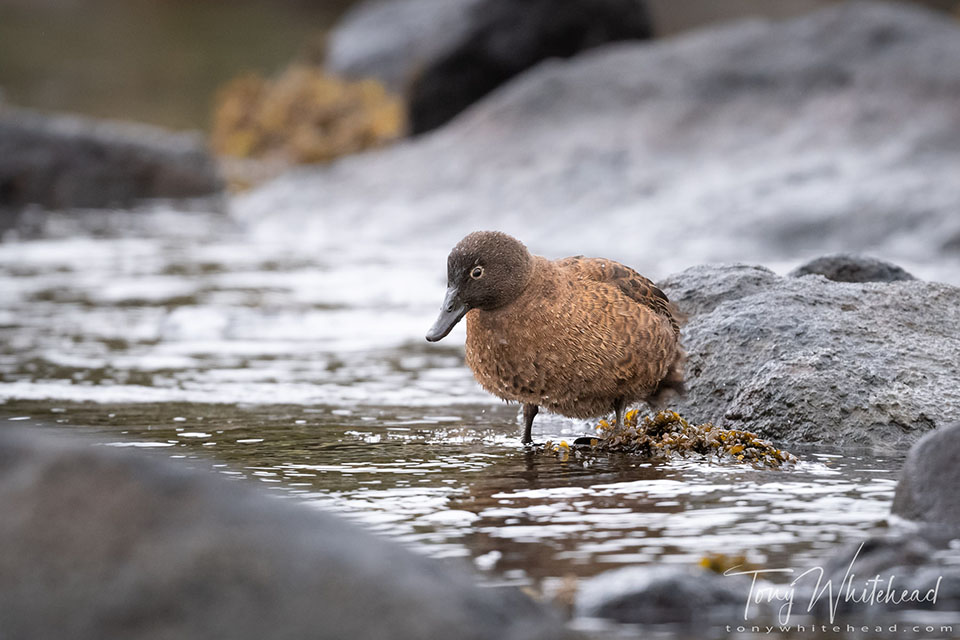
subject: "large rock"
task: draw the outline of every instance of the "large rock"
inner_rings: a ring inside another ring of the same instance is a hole
[[[815,275],[798,278],[780,277],[761,267],[733,266],[694,267],[661,281],[662,288],[689,318],[681,336],[689,357],[685,367],[688,393],[674,404],[687,418],[755,432],[780,442],[811,442],[902,449],[931,429],[960,419],[960,344],[956,329],[960,324],[960,287],[914,280],[888,283],[838,283]]]
[[[628,39],[645,39],[651,37],[651,28],[642,0],[394,0],[389,1],[376,0],[358,5],[331,34],[326,63],[330,70],[348,76],[375,76],[394,90],[408,95],[412,133],[426,132],[443,124],[512,77],[546,59],[556,57],[565,58],[601,44]]]
[[[50,116],[18,109],[0,108],[0,208],[16,209],[31,204],[51,209],[126,207],[148,198],[188,198],[218,193],[224,188],[215,163],[205,149],[202,137],[193,134],[176,133],[147,126],[94,120],[71,116]]]
[[[943,534],[960,535],[960,463],[960,423],[940,428],[924,437],[912,447],[904,465],[891,510],[896,515],[922,524],[926,527]]]
[[[361,639],[419,640],[429,638],[509,639],[570,637],[560,622],[518,591],[476,587],[472,576],[415,555],[333,516],[263,494],[242,483],[186,469],[169,461],[93,446],[89,442],[0,428],[0,616],[3,638],[61,639],[67,629],[70,638],[96,640],[104,638]]]
[[[534,252],[553,256],[591,254],[622,260],[654,279],[698,263],[744,261],[789,268],[810,257],[838,251],[865,253],[902,265],[919,277],[960,281],[960,110],[960,66],[939,62],[960,59],[960,25],[948,17],[910,5],[864,2],[837,5],[801,18],[781,22],[749,21],[654,42],[609,44],[564,61],[545,62],[508,83],[442,129],[398,147],[341,161],[332,167],[287,176],[247,196],[237,208],[245,218],[258,221],[257,231],[295,229],[298,243],[347,242],[379,238],[428,246],[443,256],[458,239],[478,228],[498,228],[524,240]]]

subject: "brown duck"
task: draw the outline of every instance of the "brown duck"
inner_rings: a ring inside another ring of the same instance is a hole
[[[531,443],[531,425],[540,408],[575,418],[595,417],[615,412],[617,428],[622,424],[625,406],[642,400],[654,405],[666,389],[681,391],[683,352],[679,344],[679,326],[674,309],[663,292],[632,269],[611,260],[579,256],[553,261],[530,254],[523,244],[505,233],[487,231],[470,233],[449,253],[447,290],[439,317],[425,338],[432,342],[443,339],[465,315],[467,319],[466,360],[478,381],[488,391],[505,400],[522,402],[525,425],[523,443]]]

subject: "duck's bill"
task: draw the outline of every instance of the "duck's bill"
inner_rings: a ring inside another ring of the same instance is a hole
[[[426,340],[432,342],[436,342],[448,335],[453,328],[463,317],[468,312],[468,307],[459,299],[458,290],[454,288],[448,288],[440,313],[436,321],[426,334]]]

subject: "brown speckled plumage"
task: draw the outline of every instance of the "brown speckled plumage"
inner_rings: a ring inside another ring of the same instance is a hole
[[[528,432],[538,406],[555,413],[578,418],[596,417],[616,411],[619,418],[624,406],[640,401],[654,401],[664,388],[682,389],[682,350],[678,342],[679,328],[671,303],[653,283],[630,268],[610,260],[578,256],[555,261],[530,255],[519,241],[497,232],[477,232],[466,237],[451,253],[447,268],[450,286],[455,288],[467,308],[466,360],[482,387],[502,399],[533,405],[527,417]],[[468,273],[481,267],[481,277],[474,279]]]

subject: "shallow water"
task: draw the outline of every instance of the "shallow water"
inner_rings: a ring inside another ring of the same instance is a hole
[[[444,278],[444,249],[326,242],[306,247],[247,235],[227,218],[199,213],[159,212],[42,216],[42,237],[0,245],[0,424],[50,424],[97,435],[107,446],[136,447],[234,477],[247,477],[296,500],[338,511],[425,554],[473,563],[490,582],[529,586],[550,598],[571,576],[586,577],[620,566],[650,563],[695,564],[707,553],[743,554],[755,566],[804,568],[824,564],[838,547],[884,527],[901,460],[852,451],[802,450],[800,465],[785,470],[762,470],[703,460],[641,461],[619,456],[581,459],[527,452],[520,446],[517,408],[497,402],[480,390],[463,364],[462,327],[437,346],[421,338],[439,306]],[[590,423],[540,414],[533,434],[538,441],[567,439],[589,433]]]
[[[40,420],[96,433],[106,446],[143,448],[225,474],[255,480],[312,505],[337,510],[379,532],[401,540],[429,556],[469,558],[495,581],[551,588],[564,576],[588,576],[618,566],[648,563],[697,563],[706,553],[744,554],[751,563],[773,567],[804,567],[822,564],[839,543],[859,539],[871,528],[883,526],[894,487],[898,459],[809,451],[793,469],[761,470],[710,460],[640,461],[623,456],[562,459],[558,455],[526,451],[520,446],[516,411],[511,407],[467,404],[451,407],[335,407],[276,405],[244,406],[169,403],[104,406],[15,401],[2,408],[8,421]],[[540,432],[540,439],[567,440],[584,431],[555,420]]]

